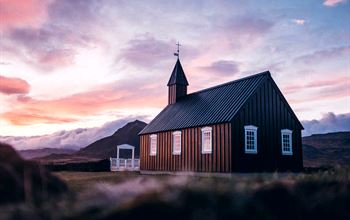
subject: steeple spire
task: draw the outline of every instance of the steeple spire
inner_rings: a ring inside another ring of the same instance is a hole
[[[168,104],[172,104],[177,102],[178,99],[182,97],[187,95],[187,86],[189,85],[183,69],[179,58],[178,58],[175,65],[170,78],[167,85],[168,87]]]
[[[170,78],[167,85],[169,86],[174,84],[187,86],[189,85],[183,69],[181,64],[179,58],[178,58],[175,65]]]

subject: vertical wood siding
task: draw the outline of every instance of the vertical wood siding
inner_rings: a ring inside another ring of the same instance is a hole
[[[177,85],[175,84],[168,87],[168,104],[172,104],[176,102],[178,98],[179,98],[187,94],[187,86],[181,85]]]
[[[140,135],[140,141],[141,149],[140,156],[141,159],[140,170],[156,171],[185,171],[208,172],[231,172],[232,159],[231,138],[231,123],[212,125],[212,154],[201,154],[201,127],[183,129],[181,137],[181,155],[172,155],[172,143],[173,145],[172,131],[157,133],[157,154],[154,156],[150,156],[150,139],[149,135]]]
[[[232,121],[232,133],[233,145],[231,154],[233,163],[232,167],[233,171],[262,171],[285,170],[293,170],[298,171],[302,169],[302,155],[301,128],[277,90],[272,81],[267,80],[250,99]],[[244,125],[254,125],[258,127],[257,134],[257,154],[245,154],[244,149]],[[292,137],[293,156],[282,155],[281,148],[281,129],[288,129],[293,130]]]

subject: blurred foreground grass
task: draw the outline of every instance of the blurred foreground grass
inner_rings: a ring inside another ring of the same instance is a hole
[[[117,172],[119,173],[113,172],[77,172],[64,171],[60,172],[53,172],[54,176],[55,175],[67,183],[70,190],[74,192],[81,192],[85,190],[87,190],[93,186],[100,183],[108,183],[113,184],[122,182],[132,178],[135,177],[139,176],[139,174],[135,172]]]
[[[153,219],[267,219],[350,219],[350,168],[338,167],[308,174],[278,173],[246,174],[234,174],[228,177],[200,177],[196,175],[164,176],[138,175],[138,173],[84,172],[57,172],[53,174],[67,182],[70,192],[61,198],[49,201],[39,207],[32,204],[19,204],[0,207],[0,217],[18,219]]]

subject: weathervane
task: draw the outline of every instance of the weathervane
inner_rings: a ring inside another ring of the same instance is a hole
[[[177,52],[173,54],[175,55],[173,56],[177,56],[179,59],[179,53],[180,49],[179,51],[180,47],[181,46],[183,46],[179,44],[181,43],[177,42],[176,44],[177,46]]]

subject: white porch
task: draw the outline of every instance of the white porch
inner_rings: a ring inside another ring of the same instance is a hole
[[[135,147],[127,144],[117,145],[117,158],[110,158],[110,170],[113,171],[135,171],[139,170],[140,159],[135,159]],[[129,157],[128,159],[119,157],[120,154],[119,153],[120,149],[132,150],[132,156],[131,160]]]

